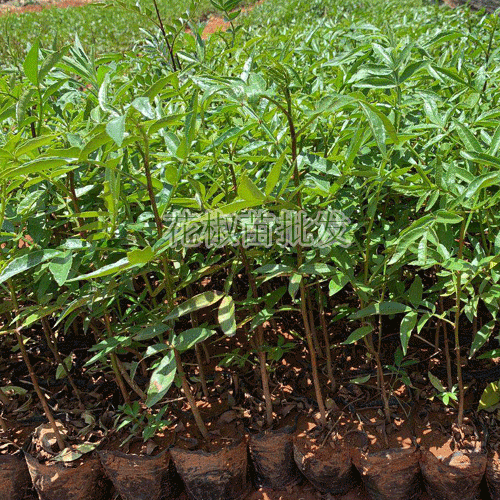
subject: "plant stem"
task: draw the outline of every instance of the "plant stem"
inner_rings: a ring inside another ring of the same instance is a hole
[[[448,390],[452,391],[451,390],[453,386],[452,372],[451,367],[451,359],[449,347],[448,331],[446,321],[440,320],[442,326],[444,341],[444,348],[446,365],[447,377],[447,382]],[[444,310],[443,298],[441,297],[439,298],[440,306],[440,312],[443,314]]]
[[[203,363],[200,346],[197,344],[195,344],[195,350],[198,366],[202,388],[203,393],[206,398],[208,398],[209,394],[207,385]],[[198,321],[197,316],[195,311],[190,313],[190,317],[193,328],[196,328],[198,325]],[[188,299],[192,298],[193,294],[191,284],[186,287]]]
[[[0,388],[0,402],[5,406],[9,405],[10,403],[10,401],[8,397],[4,393],[2,388]]]
[[[194,397],[189,386],[183,366],[180,354],[176,349],[173,349],[176,361],[177,371],[179,375],[181,380],[182,388],[185,394],[189,404],[196,423],[198,428],[204,439],[208,440],[209,436],[207,428],[202,418],[198,408]]]
[[[307,305],[309,312],[309,322],[314,343],[316,351],[319,357],[323,357],[323,354],[321,346],[319,342],[314,320],[313,306],[310,292],[307,295]]]
[[[267,357],[265,351],[263,350],[264,342],[264,330],[262,325],[258,325],[256,329],[257,330],[256,341],[256,348],[259,362],[261,382],[263,390],[266,410],[266,422],[268,426],[271,426],[273,422],[273,415],[272,400],[269,385],[269,377],[267,369]],[[254,277],[252,274],[248,258],[245,249],[240,242],[239,250],[252,295],[253,299],[258,299],[259,295],[257,285]],[[230,163],[230,169],[235,192],[237,192],[237,181],[233,166]],[[257,304],[253,308],[255,314],[259,313]]]
[[[256,344],[259,362],[261,381],[262,384],[266,409],[266,422],[268,426],[271,426],[273,422],[273,415],[272,400],[269,385],[269,378],[267,370],[267,357],[265,351],[263,350],[264,342],[264,330],[262,325],[257,326]],[[250,286],[253,298],[258,299],[259,295],[255,279],[251,272],[250,265],[244,248],[240,243],[240,253]],[[258,314],[258,306],[254,305],[254,313]]]
[[[66,376],[72,388],[81,408],[84,409],[84,406],[82,401],[80,392],[77,387],[70,372],[61,357],[57,349],[56,343],[53,339],[54,337],[53,332],[46,317],[43,317],[41,321],[42,321],[42,325],[47,344],[53,355],[57,363],[62,366]]]
[[[164,38],[165,41],[171,58],[172,66],[174,72],[177,71],[177,67],[175,58],[173,50],[173,47],[170,45],[166,31],[164,27],[162,19],[159,10],[158,5],[156,0],[153,0],[153,2],[158,20],[160,29]]]
[[[0,414],[0,428],[2,432],[7,433],[8,431],[9,430],[7,425],[6,422]]]
[[[16,326],[15,333],[16,337],[22,357],[27,368],[36,393],[40,401],[45,414],[54,433],[60,452],[65,448],[65,443],[60,433],[46,398],[39,385],[35,372],[31,363],[20,332],[21,328],[21,325],[18,319],[16,319]],[[12,302],[14,306],[14,311],[17,318],[19,314],[19,308],[14,288],[11,281],[7,281],[10,292]]]
[[[318,404],[320,415],[320,422],[324,427],[326,424],[326,411],[323,400],[319,378],[317,360],[316,352],[314,347],[311,330],[310,330],[306,307],[306,292],[303,278],[301,281],[299,286],[300,290],[301,313],[302,315],[311,362],[311,368],[316,398]]]
[[[117,358],[116,353],[112,352],[110,354],[110,359],[115,378],[118,386],[123,397],[124,401],[127,405],[130,405],[130,398],[123,379],[120,371]],[[105,312],[104,317],[106,329],[109,338],[113,337],[110,321],[109,314]]]
[[[463,424],[464,404],[464,389],[462,373],[459,331],[460,325],[459,326],[461,307],[461,295],[462,291],[461,282],[461,271],[456,271],[456,297],[455,314],[454,335],[456,360],[457,376],[459,392],[458,425],[460,428]],[[459,240],[459,244],[458,259],[461,260],[463,255],[463,251],[466,226],[466,218],[464,218],[461,226]]]
[[[155,197],[150,166],[150,161],[149,140],[147,135],[139,125],[139,129],[142,135],[144,143],[143,159],[144,163],[145,174],[147,183],[147,187],[148,195],[156,224],[159,238],[163,237],[162,236],[163,230],[163,225],[159,213]]]
[[[324,307],[323,302],[324,295],[322,291],[319,282],[317,285],[320,320],[325,344],[326,358],[327,368],[327,372],[330,382],[332,389],[333,394],[336,389],[336,382],[333,373],[333,368],[332,361],[331,350],[328,332]]]
[[[316,398],[318,404],[320,416],[320,421],[323,426],[326,425],[326,411],[323,399],[319,377],[317,359],[313,338],[306,307],[307,301],[305,283],[305,277],[302,277],[299,286],[301,301],[301,313],[311,361],[311,369]],[[297,149],[297,135],[293,118],[291,94],[287,86],[283,88],[287,104],[286,110],[280,106],[281,111],[285,114],[288,123],[290,138],[291,156],[294,172],[293,176],[295,188],[297,189],[296,198],[299,209],[302,209],[302,202],[300,190],[300,174],[297,163],[298,154]],[[297,268],[300,268],[303,262],[303,257],[302,248],[299,243],[296,247],[297,257]]]
[[[209,364],[211,360],[210,354],[206,345],[205,342],[201,342],[201,345],[205,356],[205,360],[207,364]]]
[[[377,366],[378,377],[380,380],[379,388],[380,387],[383,404],[384,413],[387,423],[390,423],[391,417],[389,405],[389,400],[387,394],[384,377],[383,368],[380,358],[382,335],[382,315],[379,315],[378,328],[378,334],[379,334],[377,350],[375,354],[375,358]]]
[[[196,353],[197,362],[199,370],[200,379],[202,387],[202,391],[205,398],[209,398],[209,393],[206,378],[204,369],[203,364],[202,353],[199,345],[195,343],[195,355]]]
[[[128,374],[127,370],[123,365],[119,358],[116,358],[117,365],[121,375],[125,381],[131,388],[141,399],[143,402],[147,399],[146,395],[132,378]]]

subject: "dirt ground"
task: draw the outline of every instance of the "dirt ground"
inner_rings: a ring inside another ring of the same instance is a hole
[[[289,490],[277,491],[265,488],[260,489],[251,493],[245,500],[371,500],[371,498],[361,485],[347,494],[342,496],[335,496],[328,494],[323,494],[314,489],[310,484],[306,483],[290,488]],[[426,493],[422,493],[418,500],[432,500]],[[184,493],[179,500],[188,500]]]
[[[370,500],[370,497],[365,493],[361,487],[357,488],[346,495],[339,497],[334,497],[328,494],[322,494],[318,492],[310,485],[304,485],[300,486],[296,486],[288,491],[275,491],[268,489],[260,489],[249,496],[247,500]]]

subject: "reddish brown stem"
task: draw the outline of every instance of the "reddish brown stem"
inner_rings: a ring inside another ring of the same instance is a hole
[[[123,365],[119,358],[116,358],[118,368],[124,380],[134,392],[138,395],[141,400],[145,401],[147,397],[146,395],[132,378],[128,374],[127,370]]]
[[[257,333],[256,338],[256,343],[258,355],[262,387],[263,387],[264,398],[266,409],[266,422],[268,426],[271,426],[273,422],[273,415],[272,400],[269,385],[269,378],[267,370],[267,359],[265,351],[263,350],[264,342],[264,330],[262,325],[258,325],[256,329]],[[249,283],[253,298],[256,299],[259,297],[255,279],[251,272],[250,266],[244,249],[242,245],[240,245],[240,252]],[[254,305],[254,313],[258,314],[258,306]]]
[[[125,403],[130,406],[130,398],[119,368],[118,359],[115,353],[111,351],[110,355],[110,359],[116,382],[119,388]],[[105,324],[106,328],[109,338],[113,337],[109,315],[106,312],[104,315]]]
[[[449,347],[448,332],[447,325],[444,320],[440,320],[444,338],[444,348],[446,365],[447,375],[447,390],[451,391],[453,384],[452,378],[451,359]],[[440,305],[441,313],[445,312],[444,311],[443,299],[440,296]]]
[[[323,293],[318,282],[317,286],[320,317],[320,321],[322,329],[325,346],[326,356],[327,370],[327,374],[329,378],[333,393],[336,389],[336,382],[333,373],[333,367],[332,362],[331,349],[327,325],[325,312],[323,302]]]
[[[186,376],[183,366],[180,354],[177,350],[174,349],[174,353],[176,362],[177,371],[181,380],[182,388],[184,392],[189,404],[196,423],[198,428],[204,439],[208,440],[209,436],[207,428],[202,418],[200,413],[188,382]]]
[[[54,335],[49,323],[46,317],[42,317],[42,325],[47,344],[52,353],[57,364],[61,365],[77,399],[81,408],[81,409],[85,409],[82,401],[80,392],[77,387],[66,365],[60,355],[57,349],[56,342],[52,339],[54,339]]]
[[[309,322],[311,329],[312,336],[316,351],[319,357],[323,359],[323,351],[319,342],[315,324],[314,319],[314,313],[313,306],[310,292],[307,296],[307,302],[309,317]]]
[[[54,433],[60,452],[65,448],[65,444],[47,401],[47,400],[39,385],[37,377],[31,363],[20,332],[21,326],[18,319],[16,321],[16,326],[15,333],[18,345],[24,362],[27,368],[36,393],[41,403],[44,412]],[[9,279],[8,284],[15,313],[18,318],[19,312],[19,308],[14,288]]]
[[[197,360],[200,379],[204,396],[208,398],[209,394],[205,374],[201,352],[200,346],[197,344],[195,344],[195,352]],[[193,328],[196,328],[198,325],[198,320],[197,316],[196,311],[190,313],[190,317]],[[186,289],[187,291],[188,299],[193,298],[193,293],[191,285],[188,285]]]

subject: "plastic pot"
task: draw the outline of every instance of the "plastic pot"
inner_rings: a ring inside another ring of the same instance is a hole
[[[250,437],[249,446],[250,455],[253,467],[253,479],[256,487],[265,487],[279,490],[296,484],[302,479],[294,459],[293,444],[293,433],[295,429],[289,426],[278,430],[266,431]]]
[[[487,459],[487,454],[480,451],[472,451],[464,450],[453,453],[449,458],[442,460],[427,450],[422,450],[420,463],[421,469],[424,479],[424,483],[429,494],[434,500],[456,500],[458,497],[461,500],[477,500],[480,496],[480,484],[486,471]]]
[[[191,500],[241,500],[247,496],[250,490],[250,486],[248,482],[248,466],[247,447],[245,441],[241,441],[215,452],[209,453],[199,450],[194,451],[172,448],[170,452],[177,470],[183,480],[187,494]]]
[[[45,464],[41,463],[35,458],[27,453],[25,453],[25,458],[32,481],[40,500],[107,500],[111,497],[110,492],[110,484],[106,479],[101,465],[97,457],[92,457],[78,465],[70,467],[60,464]]]
[[[342,495],[347,493],[358,485],[355,469],[352,464],[350,454],[348,448],[344,446],[337,449],[332,448],[319,450],[321,452],[308,451],[304,450],[296,440],[294,440],[294,459],[299,469],[302,473],[316,489],[323,493],[328,493],[334,495]]]
[[[99,457],[106,473],[123,500],[176,500],[182,491],[183,487],[170,456],[166,451],[156,456],[146,456],[130,455],[117,451],[100,451]]]
[[[396,448],[375,452],[362,452],[356,449],[353,453],[353,462],[360,473],[366,489],[374,500],[414,500],[420,493],[420,451],[413,447],[411,448]]]
[[[26,464],[21,455],[2,455],[0,458],[0,499],[17,500],[22,500],[33,497],[31,490],[32,485],[30,476]]]
[[[487,458],[486,479],[491,498],[491,500],[500,500],[500,456],[497,451],[490,451]]]

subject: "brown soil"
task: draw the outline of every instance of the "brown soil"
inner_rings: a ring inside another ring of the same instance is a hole
[[[224,19],[216,16],[210,16],[206,25],[204,29],[202,37],[205,39],[210,35],[219,32],[227,30],[230,25],[229,23],[224,21]]]
[[[370,410],[359,413],[363,420],[363,424],[359,424],[359,429],[365,432],[368,439],[368,448],[370,452],[375,452],[393,448],[408,448],[413,446],[413,433],[410,422],[407,419],[399,417],[394,418],[390,424],[386,424],[383,416],[381,410]]]
[[[296,436],[294,441],[299,450],[307,457],[313,456],[318,460],[328,462],[332,454],[332,451],[338,452],[347,451],[347,446],[351,441],[346,442],[345,435],[358,429],[357,423],[351,421],[344,415],[333,421],[328,428],[324,430],[319,427],[315,421],[311,421],[310,417],[303,415],[298,420]]]
[[[474,450],[479,448],[481,444],[481,435],[478,433],[479,441],[474,435],[480,431],[466,418],[464,421],[464,426],[462,432],[454,431],[454,424],[456,420],[456,413],[453,411],[442,411],[422,413],[415,418],[415,433],[417,443],[424,449],[429,451],[435,456],[443,460],[447,459],[456,452],[462,449]]]
[[[317,500],[324,499],[326,500],[334,498],[331,495],[318,493],[309,483],[304,485],[295,486],[289,490],[279,491],[275,491],[268,489],[262,488],[252,493],[246,500]],[[346,494],[346,495],[335,497],[335,500],[370,500],[370,498],[361,486]]]

